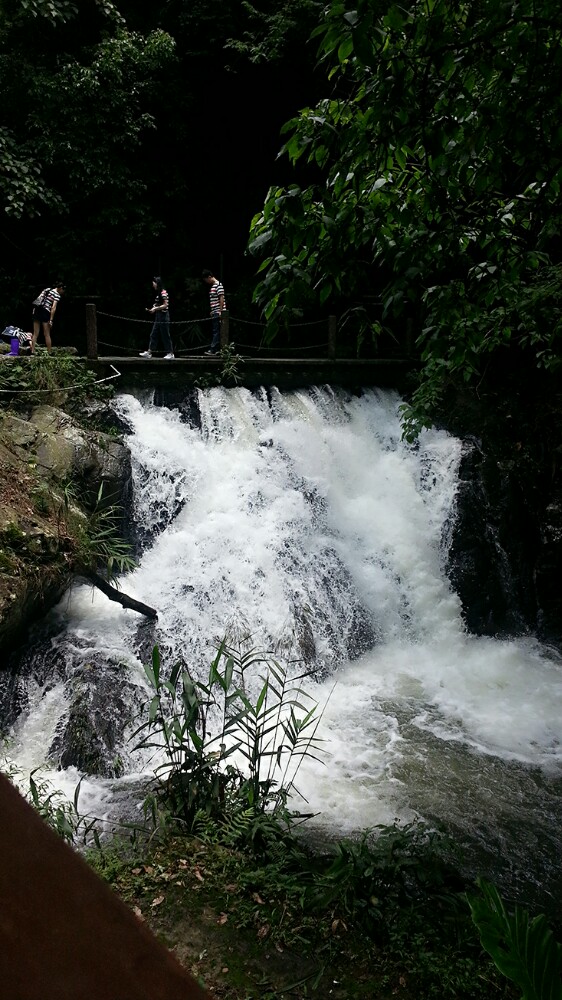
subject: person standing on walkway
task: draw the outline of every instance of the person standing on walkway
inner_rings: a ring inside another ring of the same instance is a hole
[[[222,283],[209,270],[205,269],[202,273],[203,280],[209,287],[210,309],[212,332],[212,337],[210,349],[205,352],[206,355],[214,355],[218,353],[220,348],[221,314],[226,309],[224,289]]]
[[[52,288],[45,288],[34,302],[33,316],[33,332],[31,346],[31,354],[35,353],[35,349],[40,332],[42,331],[47,349],[50,353],[52,349],[51,330],[57,305],[66,286],[60,281]]]
[[[173,350],[170,334],[169,305],[169,297],[167,291],[163,288],[161,276],[153,277],[152,285],[156,295],[153,306],[146,311],[154,315],[154,322],[150,336],[148,350],[140,352],[140,358],[151,359],[153,351],[157,349],[160,340],[165,353],[164,360],[174,360],[175,356]]]

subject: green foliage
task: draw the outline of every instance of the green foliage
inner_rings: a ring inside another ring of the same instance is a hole
[[[77,6],[69,0],[21,0],[18,4],[6,2],[5,6],[11,14],[16,24],[25,23],[30,18],[41,18],[53,25],[71,20],[78,12]]]
[[[19,218],[27,211],[30,217],[39,216],[42,207],[48,206],[55,210],[62,206],[62,202],[57,193],[48,187],[42,175],[40,165],[29,157],[28,151],[18,143],[17,138],[6,128],[0,125],[0,193],[4,201],[4,209],[7,215]]]
[[[11,575],[18,569],[18,562],[10,550],[10,546],[8,546],[8,551],[5,551],[4,548],[0,548],[0,573]]]
[[[316,880],[313,892],[315,904],[324,906],[335,906],[340,920],[358,922],[367,930],[384,936],[388,927],[388,920],[402,908],[416,906],[430,892],[441,891],[445,887],[449,870],[443,856],[443,835],[418,821],[410,824],[381,827],[365,831],[357,840],[341,840],[336,846],[334,859]]]
[[[46,780],[38,775],[38,769],[34,769],[29,775],[29,784],[30,800],[41,817],[67,842],[73,843],[79,822],[79,817],[77,809],[77,796],[74,804],[67,801],[61,793],[54,791]]]
[[[18,407],[27,409],[30,404],[47,403],[59,404],[63,401],[68,412],[80,412],[85,399],[109,399],[114,391],[111,384],[97,382],[95,373],[86,367],[83,361],[71,355],[60,353],[49,353],[39,350],[31,357],[4,360],[0,362],[0,406]]]
[[[103,482],[99,489],[95,506],[89,516],[86,524],[81,522],[77,527],[79,535],[78,546],[75,558],[78,570],[100,572],[110,581],[115,581],[119,574],[131,571],[136,565],[130,544],[121,537],[120,528],[123,513],[120,506],[113,504],[107,505],[103,500]],[[67,491],[66,502],[70,503],[72,494]]]
[[[240,366],[244,364],[244,359],[236,351],[236,346],[232,341],[221,348],[220,355],[222,366],[220,378],[221,384],[231,385],[232,384],[238,385],[242,379],[240,371]]]
[[[301,841],[292,840],[292,848],[280,843],[277,857],[266,862],[249,854],[190,837],[178,836],[152,840],[141,855],[110,847],[91,861],[126,903],[144,916],[160,939],[183,955],[196,942],[196,966],[190,966],[210,993],[229,996],[229,1000],[326,997],[337,996],[351,1000],[400,996],[412,1000],[489,1000],[493,997],[515,1000],[509,983],[501,980],[490,959],[482,953],[466,902],[458,914],[457,934],[453,937],[444,904],[429,888],[423,904],[414,914],[408,905],[387,921],[387,940],[364,929],[359,921],[337,919],[333,905],[324,908],[303,902],[303,888],[319,877],[330,860],[307,852]],[[200,935],[203,930],[205,949],[200,951]],[[453,909],[456,898],[447,900]]]
[[[53,500],[52,491],[48,488],[46,483],[41,483],[32,490],[30,499],[34,510],[41,516],[49,516],[53,508]]]
[[[140,201],[146,185],[135,165],[135,156],[144,134],[155,126],[149,106],[155,83],[174,55],[173,39],[159,28],[144,35],[128,30],[123,16],[110,0],[80,5],[62,0],[29,0],[19,3],[5,1],[0,29],[0,83],[4,97],[0,132],[0,192],[5,212],[15,220],[75,212],[84,236],[99,213],[106,227],[115,227],[125,217],[141,226],[147,214]],[[72,246],[82,234],[66,233],[67,263],[72,263]],[[58,268],[64,264],[60,246]]]
[[[13,783],[36,810],[43,820],[68,843],[74,843],[81,823],[81,818],[78,811],[78,803],[80,787],[78,784],[72,804],[61,792],[54,789],[48,780],[41,773],[40,768],[35,768],[26,776],[7,755],[0,758],[0,771]]]
[[[2,529],[2,539],[5,544],[13,550],[17,550],[21,548],[25,545],[25,534],[18,525],[10,522]]]
[[[275,62],[281,59],[302,42],[318,22],[323,7],[318,0],[283,0],[258,7],[244,0],[243,5],[245,16],[243,24],[238,29],[239,33],[237,37],[228,39],[226,46],[255,64]]]
[[[251,647],[247,636],[235,650],[223,640],[211,665],[206,683],[193,678],[188,669],[177,662],[166,679],[162,672],[158,648],[154,647],[151,665],[145,665],[145,674],[154,693],[148,708],[148,718],[135,733],[142,736],[135,748],[164,748],[166,761],[155,769],[160,781],[156,798],[189,829],[202,828],[209,819],[223,826],[228,843],[242,841],[257,851],[274,835],[289,827],[295,818],[286,806],[302,757],[317,753],[316,729],[318,724],[315,707],[301,689],[301,677],[290,679],[287,668]],[[257,698],[253,701],[247,691],[250,676],[263,665],[266,669]]]
[[[221,367],[214,376],[208,373],[199,377],[195,381],[196,388],[205,389],[217,385],[224,385],[228,386],[237,385],[241,382],[243,377],[240,371],[240,366],[244,364],[244,358],[236,352],[236,346],[234,342],[230,342],[221,348],[219,354],[221,362]]]
[[[65,841],[74,846],[83,845],[95,850],[99,860],[103,861],[102,830],[105,820],[81,812],[79,808],[81,781],[76,785],[72,802],[61,792],[53,787],[52,783],[44,775],[40,766],[28,773],[23,771],[8,755],[9,746],[6,740],[3,754],[0,758],[0,772],[6,776],[35,809],[43,820]],[[138,824],[114,822],[112,832],[117,843],[116,830],[121,839],[125,831],[128,835],[128,846],[135,849],[141,841],[146,841],[146,830]]]
[[[261,172],[270,168],[281,121],[299,105],[314,73],[307,38],[323,7],[318,0],[271,0],[258,4],[229,0],[213,6],[202,0],[158,0],[145,6],[128,0],[73,0],[3,0],[0,24],[0,83],[3,99],[0,115],[0,199],[5,212],[3,234],[9,251],[3,264],[12,322],[22,323],[30,286],[62,275],[68,284],[66,319],[73,296],[92,295],[110,298],[112,312],[131,317],[140,306],[142,274],[163,269],[178,317],[187,304],[196,316],[201,302],[190,294],[205,258],[223,252],[233,301],[249,309],[251,266],[243,260],[241,241],[262,187]],[[223,154],[208,157],[208,108],[213,106],[223,122],[216,137]],[[224,159],[235,146],[239,172],[223,171]],[[256,116],[262,121],[260,145],[249,142]],[[220,252],[212,235],[218,223],[224,236]],[[189,218],[189,226],[177,225],[180,218]],[[209,193],[221,189],[220,200]],[[241,291],[243,274],[249,284]]]
[[[492,958],[500,972],[515,983],[522,991],[522,1000],[562,1000],[562,947],[555,939],[543,913],[531,919],[526,911],[518,906],[514,907],[513,913],[509,913],[497,889],[482,878],[477,881],[483,896],[468,896],[473,920],[479,932],[482,945]]]
[[[286,124],[284,151],[293,165],[305,162],[311,183],[270,189],[262,211],[252,221],[250,250],[262,259],[256,297],[269,321],[307,303],[340,311],[348,331],[369,336],[377,329],[390,330],[404,342],[407,323],[414,323],[422,379],[405,422],[409,437],[430,420],[447,384],[478,383],[493,360],[515,351],[531,365],[559,370],[562,327],[562,277],[557,261],[561,225],[562,99],[557,81],[562,69],[562,10],[556,0],[545,0],[537,17],[533,0],[520,0],[507,4],[489,0],[473,5],[442,0],[417,0],[406,8],[373,0],[362,0],[352,10],[335,1],[315,34],[329,75],[331,95]]]

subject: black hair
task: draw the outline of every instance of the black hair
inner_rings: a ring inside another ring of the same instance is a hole
[[[160,276],[156,276],[152,279],[156,286],[157,286],[156,290],[160,292],[161,291],[163,286],[162,279]]]
[[[66,287],[64,282],[62,281],[57,281],[54,286],[56,288],[60,288],[65,289]]]
[[[213,277],[213,273],[209,270],[205,268],[202,272],[202,278],[203,280],[209,277]]]

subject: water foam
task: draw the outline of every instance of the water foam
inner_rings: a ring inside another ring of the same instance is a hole
[[[503,766],[503,809],[516,796],[522,768],[537,769],[556,782],[562,757],[562,672],[559,659],[530,639],[502,641],[466,635],[459,602],[444,571],[455,500],[462,443],[441,430],[424,431],[415,447],[401,440],[398,396],[375,390],[356,397],[326,387],[287,393],[218,388],[199,391],[200,427],[188,427],[178,412],[123,395],[118,406],[133,429],[129,439],[134,469],[134,518],[152,537],[135,571],[120,581],[123,590],[159,610],[154,636],[170,665],[180,655],[202,677],[228,622],[247,621],[258,646],[271,649],[286,629],[305,630],[309,640],[305,652],[323,679],[309,682],[308,690],[324,710],[320,732],[327,742],[324,765],[306,762],[299,775],[299,786],[323,823],[340,832],[409,817],[421,808],[442,819],[474,761],[494,760]],[[66,622],[65,642],[105,649],[107,656],[127,663],[130,676],[142,685],[138,618],[89,588],[76,586],[57,610]],[[455,800],[453,821],[461,825],[471,796],[496,803],[498,824],[502,808],[493,774],[490,785],[478,780]],[[43,726],[46,706],[37,705],[19,725],[17,736],[21,748],[44,727],[45,747],[53,718]],[[60,691],[60,715],[65,711],[64,691]]]

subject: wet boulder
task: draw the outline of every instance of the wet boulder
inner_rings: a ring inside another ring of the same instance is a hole
[[[130,488],[131,471],[130,454],[127,448],[113,436],[97,431],[87,431],[77,425],[73,419],[61,410],[49,405],[41,405],[32,410],[30,421],[40,432],[36,445],[36,461],[40,470],[60,481],[65,481],[71,478],[84,502],[89,506],[95,505],[102,487],[103,503],[121,503]]]
[[[48,754],[49,759],[60,768],[74,767],[82,773],[109,778],[121,776],[126,768],[124,762],[129,752],[126,736],[127,730],[138,716],[142,699],[139,689],[127,677],[127,668],[122,664],[93,661],[84,664],[68,679],[67,686],[68,711],[61,720]]]

